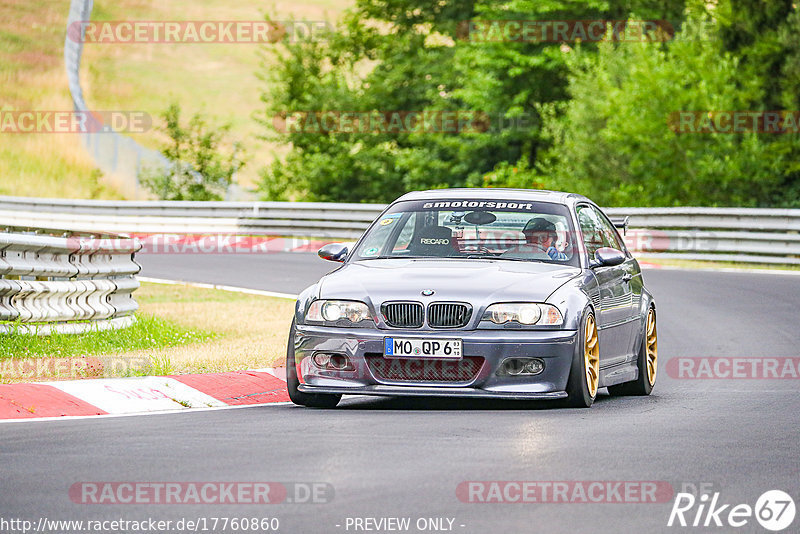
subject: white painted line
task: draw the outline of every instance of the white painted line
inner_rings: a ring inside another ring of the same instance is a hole
[[[207,407],[201,408],[164,410],[134,413],[116,413],[97,415],[65,416],[34,418],[6,419],[0,419],[0,424],[9,423],[27,423],[43,421],[62,421],[88,419],[111,418],[143,416],[181,413],[185,414],[199,412],[225,410],[260,407],[293,405],[289,400],[284,402],[264,403],[257,404]]]
[[[145,277],[137,276],[137,279],[143,282],[174,285],[182,285],[199,288],[214,289],[233,292],[258,295],[263,296],[296,300],[299,295],[292,294],[232,286],[174,280]]]
[[[169,410],[226,406],[225,403],[174,379],[166,377],[147,376],[148,377],[97,379],[42,383],[63,391],[111,414],[134,413]]]

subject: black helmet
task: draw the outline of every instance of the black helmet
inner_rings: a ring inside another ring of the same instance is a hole
[[[555,234],[557,233],[556,226],[551,222],[546,219],[539,217],[529,219],[522,231],[525,234],[546,232]]]

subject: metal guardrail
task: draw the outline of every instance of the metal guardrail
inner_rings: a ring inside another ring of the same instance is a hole
[[[800,209],[719,208],[681,207],[677,208],[608,208],[604,210],[609,216],[616,217],[629,216],[632,230],[627,233],[626,242],[638,255],[682,259],[781,264],[800,264]]]
[[[131,233],[225,233],[342,239],[357,239],[385,206],[380,204],[299,203],[285,202],[180,202],[158,201],[106,201],[0,197],[0,224],[14,224],[33,228],[45,226],[73,231]],[[800,264],[800,210],[735,208],[610,208],[605,210],[610,217],[631,217],[625,242],[638,256],[784,264]]]
[[[0,224],[13,221],[15,225],[35,228],[43,226],[83,232],[142,233],[225,233],[353,239],[359,237],[385,206],[377,204],[350,204],[271,202],[203,202],[181,201],[102,201],[0,197]]]
[[[74,333],[121,328],[131,325],[135,320],[133,313],[139,307],[131,293],[140,286],[134,275],[142,269],[134,260],[134,254],[141,246],[132,239],[113,239],[67,233],[58,236],[24,233],[27,228],[5,226],[5,232],[0,232],[0,325],[0,333],[27,333],[45,335],[53,333]]]

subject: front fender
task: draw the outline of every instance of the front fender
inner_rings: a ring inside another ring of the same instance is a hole
[[[588,307],[594,310],[595,302],[599,302],[599,287],[593,272],[587,270],[580,275],[570,280],[555,291],[545,301],[558,307],[564,317],[563,330],[580,330],[584,310]]]
[[[319,283],[316,283],[303,290],[298,296],[295,306],[295,312],[294,316],[296,324],[304,324],[305,313],[311,302],[318,299],[319,289]]]

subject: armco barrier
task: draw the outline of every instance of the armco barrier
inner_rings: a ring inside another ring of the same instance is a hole
[[[0,197],[0,224],[13,222],[16,226],[49,227],[82,232],[151,233],[244,233],[249,234],[353,239],[359,237],[385,206],[373,204],[294,203],[290,202],[210,202],[188,201],[101,201]]]
[[[303,203],[281,202],[180,202],[158,201],[111,201],[44,199],[0,196],[0,224],[36,227],[44,226],[82,232],[153,233],[228,233],[353,240],[359,236],[386,206],[378,204]],[[605,210],[610,217],[631,217],[625,242],[640,256],[784,264],[800,264],[800,209],[700,208],[684,208],[610,208]]]
[[[134,276],[141,268],[134,260],[134,254],[140,246],[132,239],[69,235],[56,236],[27,233],[16,225],[4,227],[5,231],[0,233],[0,322],[0,333],[33,333],[44,335],[55,332],[72,333],[127,327],[134,322],[133,312],[139,307],[131,294],[140,285]]]
[[[782,264],[800,264],[800,209],[722,208],[681,207],[677,208],[608,208],[604,210],[611,217],[629,216],[631,232],[625,237],[629,247],[640,255],[667,258]]]

